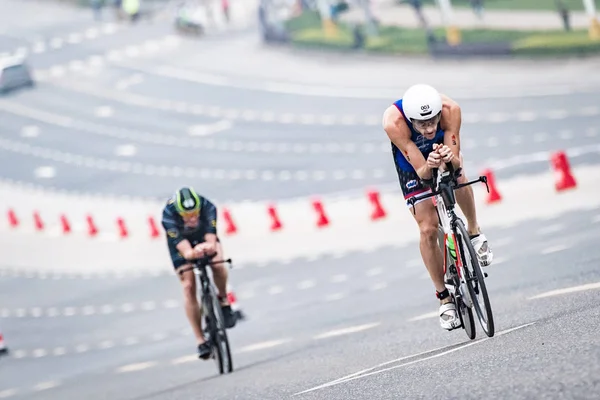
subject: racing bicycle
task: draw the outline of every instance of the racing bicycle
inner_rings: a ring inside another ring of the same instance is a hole
[[[180,273],[193,269],[196,276],[199,277],[200,283],[198,291],[201,297],[203,313],[205,317],[202,328],[204,332],[206,340],[211,344],[212,352],[212,356],[215,360],[220,374],[229,373],[233,372],[233,366],[231,352],[228,337],[220,303],[216,294],[215,287],[208,275],[207,266],[223,263],[227,263],[231,265],[232,259],[212,261],[213,256],[205,256],[201,258],[191,260],[192,266],[181,269]]]
[[[454,191],[463,187],[479,182],[484,182],[489,193],[487,177],[481,176],[475,180],[460,184],[456,181],[461,174],[462,168],[454,169],[451,163],[446,163],[446,169],[440,173],[437,168],[433,170],[433,178],[422,180],[423,184],[432,188],[432,192],[425,195],[412,197],[408,201],[412,208],[415,215],[415,203],[422,199],[432,198],[438,215],[438,240],[444,255],[444,270],[446,286],[449,290],[459,315],[461,326],[472,341],[476,335],[473,313],[474,308],[482,328],[488,337],[492,337],[495,331],[492,310],[486,286],[484,279],[489,275],[483,272],[463,221],[455,212],[456,199]],[[483,300],[483,306],[477,300]]]

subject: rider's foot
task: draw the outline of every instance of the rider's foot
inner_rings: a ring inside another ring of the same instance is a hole
[[[442,303],[439,310],[440,320],[440,324],[443,329],[450,330],[460,327],[460,320],[458,317],[455,304],[452,302]]]
[[[436,296],[440,301],[441,303],[439,311],[440,319],[440,324],[442,328],[447,330],[451,330],[460,326],[460,319],[459,319],[456,311],[456,307],[448,290],[449,289],[445,289],[441,292],[436,291]]]
[[[493,257],[493,253],[486,237],[482,232],[477,235],[471,235],[470,239],[482,267],[488,266],[492,264]]]
[[[233,311],[230,304],[228,303],[226,298],[219,298],[224,319],[225,319],[224,323],[226,328],[228,329],[233,328],[236,324],[237,320],[236,315]]]
[[[203,342],[205,343],[200,344],[197,349],[199,358],[206,360],[211,357],[212,352],[211,345],[207,342]]]

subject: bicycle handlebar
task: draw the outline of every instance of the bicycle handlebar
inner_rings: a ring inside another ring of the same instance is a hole
[[[226,263],[232,265],[232,259],[230,258],[223,260],[210,261],[213,256],[203,256],[205,257],[191,259],[186,261],[193,263],[191,266],[177,270],[178,275],[184,272],[198,268],[198,265],[207,266],[211,266],[217,264],[222,264]]]
[[[408,199],[408,203],[412,206],[413,210],[413,215],[416,215],[415,207],[415,203],[418,201],[433,197],[442,193],[441,189],[437,189],[428,194],[420,196],[414,196]],[[471,185],[478,182],[482,182],[485,183],[487,192],[489,193],[489,188],[486,176],[481,176],[477,179],[465,183],[452,185],[451,187],[453,191],[454,191],[463,187]],[[455,182],[459,175],[460,177],[461,167],[455,170],[453,166],[450,162],[446,162],[446,169],[450,172],[451,182]],[[433,184],[427,185],[433,188],[435,184],[438,168],[434,168],[432,176],[433,175],[431,179],[422,179],[423,183],[433,182]]]

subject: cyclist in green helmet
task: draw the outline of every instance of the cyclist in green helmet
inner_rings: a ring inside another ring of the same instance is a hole
[[[167,242],[174,268],[190,266],[188,260],[205,256],[213,256],[217,260],[224,259],[222,246],[217,235],[217,208],[212,202],[200,195],[191,187],[182,187],[167,202],[163,209],[162,218],[162,225],[166,231]],[[183,288],[186,314],[197,340],[199,358],[208,359],[211,354],[211,349],[204,337],[201,326],[202,314],[197,298],[196,280],[193,270],[189,270],[180,275],[180,280]],[[228,271],[223,264],[211,266],[227,329],[235,326],[236,319],[227,298],[227,289]]]

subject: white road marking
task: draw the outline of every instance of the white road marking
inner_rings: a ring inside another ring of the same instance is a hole
[[[131,364],[123,366],[117,368],[115,372],[120,373],[133,372],[148,369],[157,365],[157,362],[153,361],[150,361],[146,362]]]
[[[9,389],[8,389],[0,391],[0,399],[9,398],[17,394],[18,392],[18,390],[13,388]]]
[[[291,337],[282,339],[267,341],[254,344],[242,347],[237,351],[241,353],[256,351],[273,348],[292,341]]]
[[[268,294],[273,295],[279,294],[283,292],[283,288],[280,286],[273,286],[268,289]]]
[[[564,228],[562,224],[554,224],[542,228],[537,231],[538,236],[539,235],[545,235],[554,233],[559,232]]]
[[[372,268],[366,271],[366,276],[371,277],[379,275],[383,272],[383,269],[379,267],[374,267],[376,268]]]
[[[121,145],[116,148],[115,153],[118,156],[129,157],[133,156],[137,153],[137,149],[135,145],[129,144],[125,145]]]
[[[345,294],[343,293],[332,293],[334,294],[330,294],[325,297],[325,301],[329,302],[336,301],[343,299],[345,296]]]
[[[542,249],[540,253],[546,255],[546,254],[550,254],[558,252],[563,251],[570,248],[570,246],[562,244],[560,244],[558,245],[553,246],[543,249]]]
[[[312,280],[305,280],[298,283],[297,288],[301,290],[304,290],[315,287],[316,283]]]
[[[528,298],[530,300],[549,297],[556,296],[573,293],[590,290],[595,290],[600,289],[600,282],[596,282],[598,283],[593,283],[581,285],[567,288],[559,289],[554,290],[542,293]]]
[[[187,355],[172,360],[171,363],[173,365],[177,365],[185,363],[198,361],[199,359],[198,355]]]
[[[363,378],[396,369],[438,358],[443,356],[484,342],[490,339],[488,336],[456,347],[456,345],[447,346],[399,358],[395,360],[389,361],[375,366],[346,376],[324,384],[299,392],[295,393],[294,396],[322,389],[343,383],[346,383],[358,379]],[[446,349],[451,347],[455,347],[448,350],[433,355],[390,367],[373,371],[383,366],[404,361],[427,354]],[[504,331],[497,332],[495,336],[500,336],[532,325],[536,323],[530,323],[508,329]]]
[[[221,120],[214,123],[210,124],[197,125],[191,126],[188,130],[189,135],[194,136],[206,136],[221,132],[227,130],[231,129],[233,127],[233,123],[228,120]]]
[[[376,291],[384,289],[388,286],[387,282],[379,282],[369,286],[369,290],[372,291]]]
[[[408,321],[411,322],[427,319],[436,318],[434,317],[439,317],[439,312],[437,311],[433,312],[432,312],[420,315],[409,319]]]
[[[50,389],[56,387],[60,385],[60,383],[56,381],[45,381],[47,382],[42,382],[35,385],[33,388],[34,391],[40,391]]]
[[[572,138],[573,136],[573,134],[571,130],[562,130],[560,133],[560,135],[561,139],[566,140],[568,140]]]
[[[21,136],[24,137],[35,137],[39,136],[40,132],[40,128],[38,126],[34,125],[26,125],[28,126],[24,126],[21,130]]]
[[[350,327],[333,330],[314,336],[313,339],[318,340],[333,337],[350,334],[359,332],[374,328],[380,324],[380,322],[376,322],[374,323],[364,324]]]
[[[54,167],[48,166],[42,166],[44,167],[39,167],[34,170],[34,174],[36,178],[45,179],[47,179],[52,178],[56,176],[56,171]]]
[[[116,88],[119,90],[123,90],[127,89],[132,86],[137,85],[142,83],[144,79],[142,74],[136,73],[129,77],[119,80],[116,84]]]
[[[95,115],[98,117],[102,118],[106,118],[111,116],[114,114],[114,110],[112,107],[108,106],[100,106],[95,109]]]
[[[348,278],[348,276],[344,274],[337,274],[339,275],[335,275],[331,278],[331,282],[334,283],[340,283],[346,281]]]
[[[545,141],[547,137],[547,134],[545,133],[536,133],[534,136],[534,141],[539,143]]]

